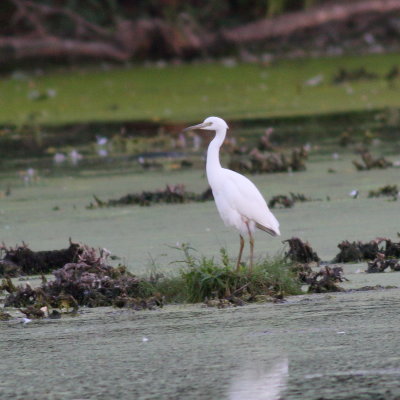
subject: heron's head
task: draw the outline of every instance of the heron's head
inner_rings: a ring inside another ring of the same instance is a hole
[[[191,126],[187,128],[184,129],[184,131],[199,129],[217,131],[223,129],[228,129],[228,126],[224,120],[218,117],[211,116],[211,117],[206,118],[203,122],[197,125]]]

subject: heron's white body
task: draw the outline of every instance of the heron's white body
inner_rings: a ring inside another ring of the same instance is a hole
[[[212,130],[216,132],[215,136],[209,145],[207,155],[206,169],[208,181],[213,193],[217,208],[222,219],[226,225],[235,227],[240,233],[240,247],[237,265],[237,269],[239,269],[244,243],[243,235],[248,235],[250,244],[250,270],[252,269],[253,261],[253,253],[254,241],[253,234],[256,227],[265,231],[274,236],[280,235],[279,227],[279,223],[268,207],[263,197],[257,188],[249,179],[242,175],[231,170],[223,168],[220,163],[219,152],[225,138],[228,127],[225,121],[217,117],[208,117],[200,124],[188,128],[185,130],[198,129]]]
[[[279,223],[268,207],[263,197],[255,185],[246,177],[236,172],[221,167],[219,156],[219,150],[226,136],[226,128],[216,130],[216,136],[211,142],[208,148],[207,157],[206,169],[208,181],[212,190],[217,208],[222,219],[227,226],[232,226],[239,230],[242,235],[248,234],[248,228],[253,233],[257,223],[265,227],[279,235]]]

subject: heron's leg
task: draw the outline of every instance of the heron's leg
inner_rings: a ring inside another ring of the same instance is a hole
[[[252,234],[250,233],[249,232],[250,238],[250,270],[251,273],[253,268],[254,248],[254,239]]]
[[[249,272],[252,272],[253,266],[254,245],[254,238],[252,234],[248,223],[246,221],[246,225],[248,230],[250,247],[250,263]]]
[[[245,241],[244,243],[244,239],[241,234],[240,237],[240,247],[237,263],[237,271],[239,270],[241,259],[244,245]]]

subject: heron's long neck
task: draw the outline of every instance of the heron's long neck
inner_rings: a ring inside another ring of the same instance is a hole
[[[215,176],[215,171],[222,168],[220,162],[219,152],[220,148],[224,141],[226,134],[226,129],[220,129],[222,130],[217,130],[214,139],[210,142],[207,153],[206,169],[208,180],[212,187],[212,177]]]

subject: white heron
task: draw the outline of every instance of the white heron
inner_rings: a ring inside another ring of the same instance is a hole
[[[279,223],[268,207],[263,197],[255,185],[246,177],[236,172],[222,167],[220,163],[219,152],[227,133],[228,126],[224,120],[218,117],[207,117],[203,123],[186,128],[185,131],[197,129],[210,130],[215,131],[215,136],[208,146],[206,166],[207,178],[213,194],[218,211],[225,225],[234,227],[239,231],[240,239],[240,248],[237,263],[237,269],[239,269],[244,245],[244,236],[249,235],[250,251],[250,270],[252,270],[253,264],[254,242],[254,232],[256,227],[274,236],[280,235],[279,227]]]

